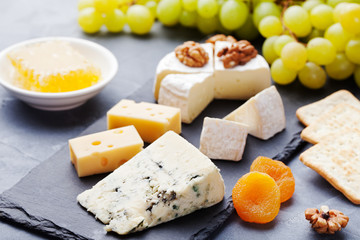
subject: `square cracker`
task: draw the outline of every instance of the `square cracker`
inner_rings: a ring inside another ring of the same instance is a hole
[[[360,109],[360,102],[353,94],[346,90],[340,90],[335,92],[328,96],[316,102],[301,107],[296,111],[296,115],[300,122],[307,126],[309,125],[323,113],[327,112],[335,106],[340,103],[347,103],[356,107]]]
[[[343,130],[347,130],[356,128],[360,129],[360,109],[356,108],[351,105],[344,103],[342,103],[337,105],[329,111],[323,114],[311,124],[302,131],[301,136],[302,139],[309,142],[313,144],[319,143],[321,141],[329,135],[337,132]]]
[[[349,200],[355,204],[360,204],[360,144],[359,146],[360,138],[360,130],[356,129],[345,130],[329,136],[323,141],[307,150],[300,155],[300,160],[307,166],[314,170],[323,177],[334,187],[344,194]]]

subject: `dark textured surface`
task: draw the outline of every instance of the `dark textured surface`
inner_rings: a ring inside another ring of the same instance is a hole
[[[186,40],[200,40],[204,38],[197,31],[179,28],[164,28],[159,24],[155,24],[150,35],[139,37],[126,33],[116,35],[102,33],[94,35],[87,35],[82,33],[76,23],[76,0],[55,1],[35,0],[13,0],[0,2],[0,49],[21,41],[36,37],[55,36],[69,36],[87,39],[101,44],[113,52],[119,61],[119,71],[114,80],[97,96],[78,108],[70,111],[56,112],[44,112],[30,107],[8,94],[4,89],[0,87],[0,192],[12,188],[1,195],[1,217],[6,220],[0,221],[0,239],[54,239],[38,232],[36,228],[48,234],[55,235],[62,239],[71,239],[71,236],[83,236],[87,238],[108,239],[121,238],[114,234],[104,235],[103,226],[75,202],[76,195],[91,186],[104,176],[97,176],[81,179],[77,178],[67,152],[67,140],[78,135],[86,129],[84,134],[103,130],[105,126],[105,112],[121,99],[139,91],[133,96],[139,99],[152,101],[150,88],[156,65],[162,57],[180,43]],[[282,205],[280,212],[275,221],[264,225],[245,223],[233,212],[223,226],[213,234],[212,238],[221,239],[360,239],[360,231],[357,227],[360,223],[359,207],[354,205],[315,172],[303,165],[295,154],[288,163],[294,174],[296,181],[296,190],[292,199]],[[351,79],[343,82],[330,81],[324,89],[313,91],[304,88],[297,83],[285,87],[277,86],[284,102],[287,119],[287,129],[268,141],[262,141],[249,136],[243,158],[240,162],[214,161],[221,170],[226,184],[226,196],[223,202],[211,208],[202,210],[182,218],[130,236],[130,238],[166,239],[173,238],[187,238],[206,226],[213,216],[226,206],[226,202],[237,179],[247,172],[253,159],[259,155],[273,156],[280,152],[291,139],[293,134],[301,130],[302,126],[295,117],[295,111],[298,107],[322,98],[340,88],[350,89],[359,99],[359,90]],[[342,232],[330,237],[320,236],[311,230],[309,223],[304,219],[304,210],[308,207],[319,207],[323,204],[341,210],[350,217],[350,222]],[[243,102],[225,101],[213,102],[193,124],[184,126],[182,135],[198,147],[203,116],[223,117]],[[13,187],[12,186],[30,171],[30,174]]]

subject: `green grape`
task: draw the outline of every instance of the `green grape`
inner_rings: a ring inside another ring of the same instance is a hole
[[[222,26],[229,30],[234,30],[242,26],[245,22],[249,13],[249,10],[247,6],[244,2],[240,2],[233,0],[229,0],[224,3],[221,8],[219,16]]]
[[[119,9],[124,13],[126,13],[128,9],[132,4],[132,0],[118,0],[118,9]]]
[[[189,27],[196,27],[197,19],[198,15],[196,11],[190,11],[192,12],[186,11],[182,11],[179,21],[182,26]]]
[[[316,6],[323,3],[324,2],[322,2],[319,0],[308,0],[302,3],[302,7],[309,12]]]
[[[333,8],[325,4],[320,4],[312,9],[310,15],[311,22],[314,27],[320,30],[324,30],[328,28],[329,26],[333,24]]]
[[[349,3],[353,1],[349,0],[327,0],[326,4],[327,4],[332,7],[334,8],[335,7],[339,4],[344,2],[348,2]]]
[[[217,16],[210,18],[203,18],[199,16],[197,18],[197,27],[201,33],[208,35],[206,34],[209,34],[214,33],[217,29],[218,22],[217,17]]]
[[[85,8],[92,7],[94,7],[94,0],[78,0],[78,9],[79,11]]]
[[[306,36],[307,37],[301,39],[303,43],[304,41],[305,43],[309,42],[312,39],[318,37],[323,37],[324,35],[324,31],[322,30],[318,30],[320,29],[313,28],[310,34]]]
[[[308,13],[305,9],[299,6],[295,5],[294,5],[285,10],[284,14],[283,19],[285,26],[289,28],[296,36],[300,37],[304,37],[311,33],[312,27],[309,14]]]
[[[360,88],[360,66],[358,66],[360,65],[356,66],[354,73],[354,78],[356,83],[359,88]]]
[[[274,44],[275,42],[278,38],[278,36],[273,36],[271,37],[266,39],[263,44],[262,49],[262,54],[267,62],[270,64],[271,64],[281,55],[277,55],[274,48]]]
[[[275,53],[279,56],[281,55],[281,52],[284,46],[289,43],[295,41],[295,39],[288,35],[280,35],[275,41],[273,45]]]
[[[94,6],[96,10],[97,11],[101,13],[106,13],[111,11],[117,8],[118,2],[118,0],[94,0]]]
[[[351,76],[355,69],[355,64],[348,60],[344,53],[337,53],[335,60],[332,63],[325,66],[325,69],[329,77],[330,77],[336,80],[342,80],[346,79]]]
[[[253,20],[256,27],[258,27],[259,24],[262,19],[267,16],[273,16],[280,17],[281,13],[280,9],[275,3],[271,2],[259,2],[254,9],[253,16]]]
[[[344,10],[346,10],[349,6],[352,7],[350,6],[352,5],[347,2],[342,2],[338,4],[337,4],[335,8],[334,6],[333,14],[333,18],[334,22],[340,22],[340,16]]]
[[[282,24],[279,18],[275,16],[266,16],[260,21],[259,26],[259,31],[263,37],[264,36],[266,38],[276,35],[280,35],[283,31],[283,29]]]
[[[325,85],[327,77],[324,69],[312,62],[307,62],[304,67],[299,71],[298,76],[300,82],[306,87],[312,89],[317,89],[321,88]]]
[[[221,33],[227,35],[231,35],[232,33],[232,31],[227,29],[223,26],[222,25],[220,21],[219,17],[215,17],[216,19],[217,24],[216,22],[217,29],[216,27],[216,32]]]
[[[340,18],[340,22],[344,29],[349,32],[355,34],[356,34],[360,33],[360,4],[350,4],[353,6],[347,8],[342,11],[341,12],[339,18]]]
[[[307,54],[308,60],[315,63],[319,65],[325,65],[329,64],[334,61],[334,60],[336,56],[336,50],[332,43],[328,40],[324,38],[318,37],[319,38],[314,38],[309,41],[307,45]]]
[[[116,33],[122,31],[123,28],[126,22],[126,18],[124,14],[121,10],[117,9],[114,9],[112,12],[108,12],[105,17],[105,26],[107,27],[108,31]]]
[[[163,25],[168,26],[172,26],[178,23],[180,17],[181,11],[181,4],[180,0],[161,0],[158,4],[157,11],[157,15],[158,19]]]
[[[197,0],[182,0],[182,6],[185,11],[191,12],[196,10],[197,8]]]
[[[145,5],[150,11],[155,19],[156,17],[157,2],[152,0],[151,0],[147,2],[146,1]]]
[[[198,0],[197,5],[197,9],[198,15],[199,15],[204,18],[210,18],[215,16],[218,12],[218,4],[216,0]]]
[[[290,42],[284,46],[281,52],[281,58],[285,67],[290,69],[293,70],[297,71],[303,68],[305,65],[307,58],[307,53],[306,49],[301,43],[295,42]]]
[[[80,11],[79,12],[78,18],[78,22],[83,31],[90,34],[98,32],[101,28],[104,22],[104,20],[101,14],[94,9],[96,8],[88,7],[90,8],[85,8]]]
[[[352,62],[356,64],[360,64],[360,36],[355,38],[354,38],[349,41],[346,46],[345,51],[346,57]]]
[[[270,69],[272,78],[276,84],[286,85],[291,83],[296,79],[297,73],[296,71],[289,69],[284,66],[283,61],[279,58],[272,63],[272,64]]]
[[[135,33],[136,34],[142,35],[147,33],[150,32],[152,26],[154,22],[154,18],[152,14],[148,8],[142,5],[141,5],[135,4],[137,5],[132,5],[128,10],[126,16],[127,18],[127,22],[130,28],[131,32]]]
[[[341,24],[340,23],[336,23],[332,25],[325,31],[324,37],[332,42],[332,43],[338,52],[341,52],[345,50],[346,43],[348,42],[353,35],[344,30]]]
[[[244,24],[239,28],[233,31],[238,39],[245,39],[250,41],[256,39],[259,35],[259,33],[253,22],[251,13],[249,14]]]

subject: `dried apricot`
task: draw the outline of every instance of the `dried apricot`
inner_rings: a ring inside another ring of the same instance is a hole
[[[267,223],[273,220],[277,215],[279,211],[280,207],[280,190],[274,179],[267,174],[259,172],[250,172],[241,177],[235,185],[232,191],[232,195],[233,203],[237,213],[243,220],[248,222],[263,223]]]
[[[254,160],[250,168],[250,172],[255,171],[266,173],[272,177],[280,188],[280,196],[281,202],[285,202],[287,200],[291,198],[295,190],[295,180],[292,173],[290,168],[280,161],[274,160],[266,157],[260,156]]]

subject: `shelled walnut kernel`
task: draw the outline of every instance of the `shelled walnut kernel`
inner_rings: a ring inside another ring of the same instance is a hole
[[[200,44],[193,41],[187,41],[175,48],[175,54],[179,61],[188,66],[193,67],[201,67],[205,65],[208,62],[209,58],[208,54]]]
[[[237,41],[233,36],[229,35],[227,36],[223,34],[218,34],[216,35],[215,35],[206,40],[206,43],[210,43],[215,44],[216,41],[225,41],[233,43],[236,43]]]
[[[232,44],[230,47],[226,47],[219,51],[217,55],[219,57],[220,57],[223,62],[225,68],[231,68],[236,66],[237,65],[244,65],[257,55],[258,52],[252,44],[251,46],[250,42],[244,40],[242,40]]]
[[[313,228],[319,233],[333,234],[337,231],[339,231],[343,228],[345,228],[349,220],[349,217],[345,215],[341,212],[337,210],[331,210],[326,206],[322,206],[319,213],[319,210],[315,208],[310,208],[306,209],[305,214],[305,218],[310,221],[311,225],[312,223],[312,228]]]

